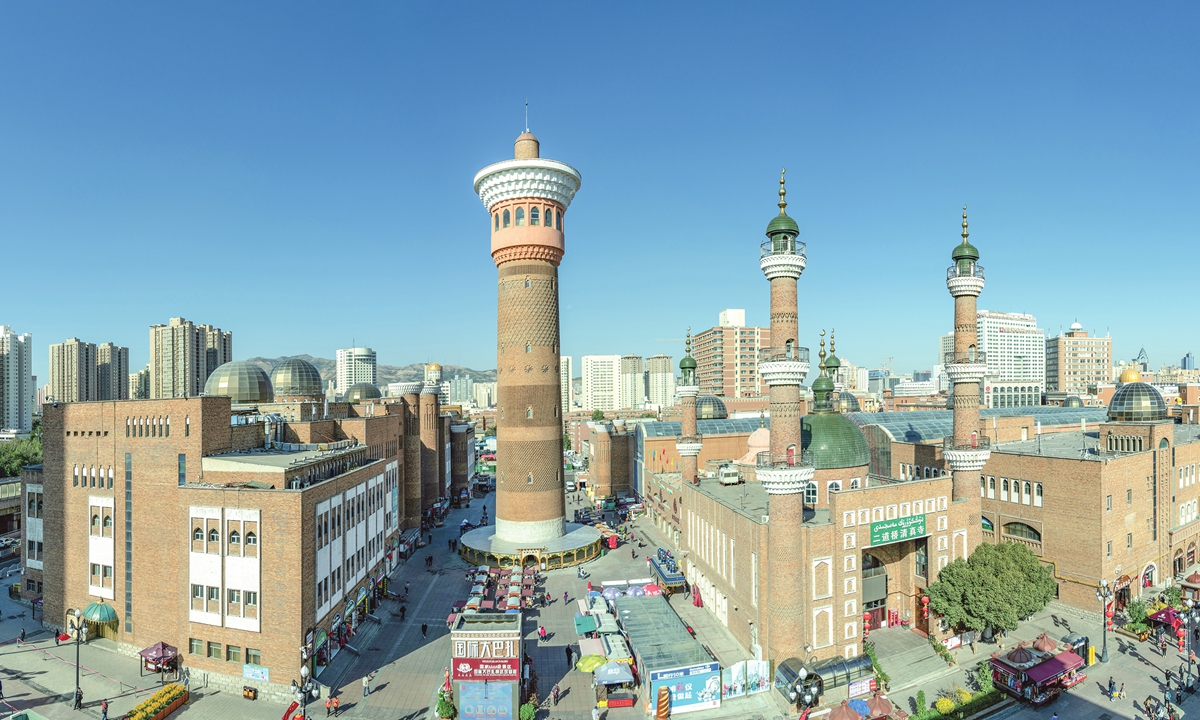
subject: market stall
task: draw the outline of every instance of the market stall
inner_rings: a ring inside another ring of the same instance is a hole
[[[139,652],[143,662],[140,674],[147,672],[154,673],[178,673],[178,649],[161,641]]]
[[[1044,634],[1038,638],[1034,647],[1030,647],[1023,643],[1007,654],[994,653],[989,662],[992,669],[994,686],[1008,694],[1036,705],[1042,705],[1056,699],[1061,692],[1082,682],[1087,676],[1077,671],[1085,665],[1083,658],[1070,650],[1054,653],[1055,644]]]

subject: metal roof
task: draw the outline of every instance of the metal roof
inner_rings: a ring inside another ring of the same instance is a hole
[[[663,596],[644,596],[640,597],[621,597],[614,601],[621,625],[628,635],[631,648],[641,659],[646,672],[685,667],[714,661],[698,640],[691,636],[684,624]]]
[[[757,418],[752,418],[709,420],[697,420],[697,431],[702,435],[710,434],[715,435],[745,433],[750,433],[762,426],[770,427],[769,417],[761,422]],[[682,433],[681,422],[668,421],[640,423],[641,432],[647,437],[679,437]]]
[[[889,433],[894,441],[921,443],[939,441],[953,434],[953,410],[929,410],[927,411],[863,413],[846,413],[847,417],[861,427],[876,424]],[[1107,408],[1073,408],[1049,406],[980,409],[981,423],[986,429],[988,418],[1021,417],[1032,417],[1044,426],[1080,425],[1081,419],[1089,424],[1107,422]]]

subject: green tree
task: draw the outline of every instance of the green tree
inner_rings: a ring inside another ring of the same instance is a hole
[[[569,433],[564,432],[563,437],[563,451],[572,449],[572,442],[571,437]]]
[[[20,439],[12,441],[0,443],[0,477],[14,477],[19,476],[22,467],[26,465],[42,463],[42,446],[40,441],[32,439]]]
[[[944,618],[949,625],[958,631],[969,630],[981,631],[989,626],[1009,632],[1016,629],[1020,618],[1029,616],[1045,608],[1055,594],[1056,584],[1049,568],[1042,565],[1028,547],[1017,543],[1003,542],[996,545],[981,544],[966,561],[958,558],[939,572],[937,581],[929,587],[930,609]]]
[[[596,422],[600,422],[606,420],[603,411],[599,410],[593,410],[591,416],[591,420]]]

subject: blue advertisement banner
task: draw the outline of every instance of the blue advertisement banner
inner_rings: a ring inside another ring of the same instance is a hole
[[[682,713],[720,707],[721,697],[721,673],[719,664],[714,662],[694,666],[651,672],[649,676],[651,698],[657,698],[659,687],[667,687],[671,695],[670,708],[672,714]]]
[[[458,703],[461,720],[511,720],[513,716],[513,705],[512,698],[513,684],[505,682],[492,683],[480,682],[459,682]]]

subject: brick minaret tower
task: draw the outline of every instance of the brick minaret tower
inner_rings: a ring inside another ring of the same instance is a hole
[[[581,175],[563,162],[539,158],[539,142],[528,130],[516,139],[514,158],[484,167],[474,178],[474,188],[490,214],[491,254],[498,270],[497,462],[496,539],[516,543],[542,543],[565,534],[565,498],[563,482],[560,374],[558,267],[564,252],[565,213],[581,184]]]
[[[979,251],[968,242],[967,212],[964,205],[962,220],[962,243],[956,246],[952,254],[953,265],[947,270],[947,287],[955,302],[954,350],[943,359],[945,370],[953,385],[953,436],[944,440],[944,457],[952,472],[953,482],[953,502],[979,502],[980,472],[990,454],[988,438],[980,434],[979,411],[980,383],[987,373],[986,358],[977,348],[977,298],[984,286],[984,268],[978,264]],[[980,517],[978,508],[972,513],[968,526],[968,548],[975,547],[980,540]]]
[[[420,526],[422,508],[420,394],[423,384],[418,381],[402,383],[399,392],[404,401],[404,477],[403,492],[405,496],[405,516],[403,525],[404,529],[416,528]]]
[[[440,414],[439,399],[441,376],[441,365],[436,363],[429,363],[425,370],[425,381],[420,391],[419,403],[420,417],[421,481],[421,512],[429,509],[439,498],[445,485],[445,478],[439,476],[440,463],[439,458],[442,452],[442,444],[439,440],[439,418]]]
[[[680,464],[683,482],[698,483],[698,456],[702,448],[702,438],[697,431],[696,402],[699,391],[698,382],[696,378],[696,362],[691,354],[690,326],[686,334],[685,356],[680,362],[682,380],[676,391],[681,400],[682,408],[681,434],[677,439],[676,447],[681,459]]]
[[[814,467],[801,451],[800,385],[809,371],[809,350],[797,344],[798,309],[797,282],[806,266],[805,244],[797,240],[798,224],[786,214],[786,189],[781,172],[779,194],[779,214],[769,223],[766,234],[769,239],[760,245],[760,267],[770,283],[770,315],[772,348],[760,352],[759,371],[770,392],[770,449],[757,457],[756,475],[769,495],[767,599],[767,656],[777,662],[792,657],[804,658],[803,583],[796,581],[802,573],[801,540],[804,517],[803,490],[814,477]]]

